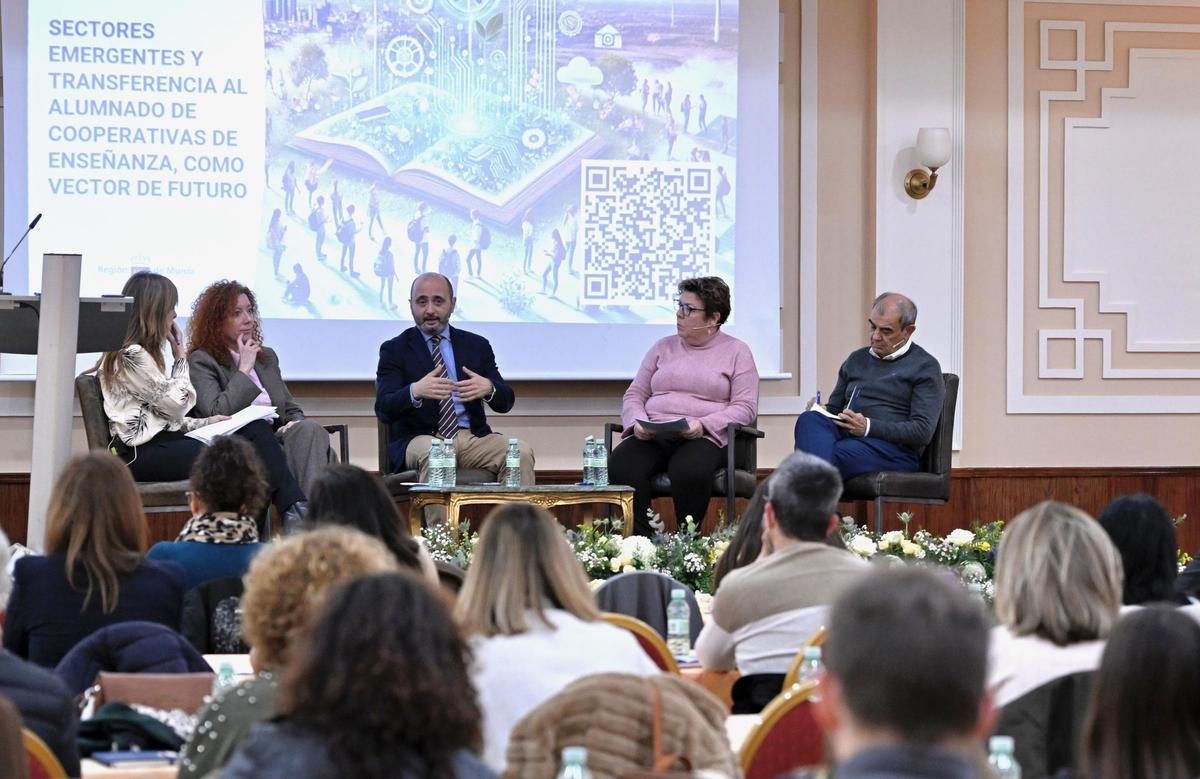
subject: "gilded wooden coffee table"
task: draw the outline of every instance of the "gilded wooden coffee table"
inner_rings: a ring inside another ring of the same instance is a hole
[[[524,501],[550,509],[565,505],[586,505],[601,503],[620,506],[623,516],[624,535],[629,536],[633,529],[633,487],[621,485],[596,486],[588,485],[541,485],[510,488],[499,485],[469,484],[450,487],[433,487],[426,485],[415,485],[409,488],[410,512],[410,526],[414,535],[420,533],[424,506],[445,505],[447,510],[446,522],[453,528],[457,528],[460,508],[465,505],[502,503]],[[590,526],[592,519],[591,510],[585,509],[584,524]]]

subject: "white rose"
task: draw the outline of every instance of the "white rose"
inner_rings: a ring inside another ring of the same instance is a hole
[[[610,568],[615,574],[621,570],[621,563],[619,559],[613,558],[610,563]]]
[[[634,572],[636,569],[631,565],[625,565],[622,569],[622,573],[627,573]]]
[[[904,538],[903,532],[897,530],[895,531],[890,531],[882,535],[879,542],[879,549],[886,549],[895,544],[899,544]]]
[[[906,539],[900,542],[901,549],[905,555],[915,557],[919,559],[925,557],[925,550],[917,544]]]
[[[857,535],[849,541],[848,549],[862,557],[870,557],[878,551],[876,544],[867,535]]]
[[[963,547],[973,542],[975,538],[975,534],[971,531],[959,528],[952,531],[945,539],[951,544],[958,547]]]

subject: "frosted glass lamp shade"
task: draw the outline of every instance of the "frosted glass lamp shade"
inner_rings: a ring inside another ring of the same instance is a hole
[[[950,133],[947,128],[927,128],[919,128],[917,139],[916,155],[921,164],[931,169],[936,169],[942,167],[951,159],[952,147]]]

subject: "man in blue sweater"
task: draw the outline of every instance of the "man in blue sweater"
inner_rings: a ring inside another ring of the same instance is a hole
[[[886,292],[875,298],[869,319],[870,345],[853,352],[840,367],[837,382],[824,409],[812,399],[795,424],[795,448],[825,459],[838,468],[843,480],[865,473],[880,471],[918,471],[921,454],[932,438],[941,411],[945,389],[939,362],[911,339],[916,327],[917,308],[911,300],[899,293]]]

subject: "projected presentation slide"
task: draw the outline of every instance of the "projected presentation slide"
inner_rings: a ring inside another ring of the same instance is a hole
[[[264,318],[315,320],[408,320],[408,286],[418,272],[438,271],[453,279],[458,297],[457,322],[664,324],[672,323],[679,279],[714,273],[734,282],[738,125],[738,3],[617,0],[361,0],[342,2],[211,0],[204,2],[42,0],[28,4],[28,204],[54,218],[30,236],[30,257],[49,250],[84,253],[84,293],[114,292],[135,269],[148,268],[167,274],[179,285],[183,308],[215,278],[236,278],[255,289]],[[38,288],[39,262],[28,265],[30,288]]]

